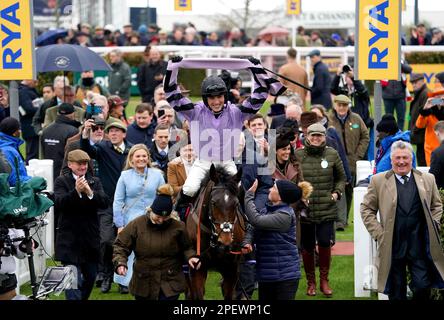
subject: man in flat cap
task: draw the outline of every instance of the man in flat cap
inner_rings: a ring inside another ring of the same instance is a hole
[[[425,129],[421,129],[416,127],[416,121],[419,116],[420,112],[426,104],[428,97],[429,90],[424,80],[424,75],[417,73],[412,73],[410,76],[410,81],[413,88],[414,98],[410,105],[410,120],[409,127],[411,135],[411,143],[417,145],[416,152],[417,166],[426,166],[426,161],[424,149],[425,135]]]
[[[364,159],[370,141],[369,132],[364,122],[359,115],[350,110],[351,102],[350,98],[345,95],[339,95],[334,98],[335,107],[330,115],[330,119],[329,123],[335,128],[339,135],[341,142],[345,149],[350,168],[352,179],[351,183],[346,184],[345,191],[347,203],[347,212],[350,212],[351,203],[353,195],[353,188],[356,177],[356,161]]]
[[[56,260],[60,261],[64,266],[71,265],[77,267],[78,288],[65,290],[66,300],[87,300],[94,286],[100,255],[100,239],[98,210],[108,207],[109,200],[104,192],[99,178],[91,176],[87,172],[90,158],[86,152],[78,149],[70,152],[68,156],[68,162],[69,172],[57,178],[54,185],[55,207],[59,212],[58,231],[56,236],[55,253]]]
[[[308,55],[310,57],[311,65],[313,66],[314,74],[311,96],[311,104],[322,104],[325,108],[330,109],[332,108],[331,96],[330,93],[331,79],[329,71],[327,65],[322,62],[321,54],[318,49],[313,49],[315,50],[310,51]]]

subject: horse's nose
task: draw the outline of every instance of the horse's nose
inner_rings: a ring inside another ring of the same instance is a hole
[[[228,222],[225,222],[221,224],[221,228],[222,232],[231,232],[232,228],[232,224]]]

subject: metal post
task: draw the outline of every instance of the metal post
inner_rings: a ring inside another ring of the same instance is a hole
[[[296,46],[296,24],[295,15],[292,15],[292,47],[295,48]]]
[[[376,82],[375,80],[374,91],[374,123],[377,124],[379,123],[382,117],[382,89],[381,84],[379,80],[377,80]],[[373,149],[374,151],[374,155],[376,155],[376,149],[377,151],[376,144],[376,130],[375,132],[375,136]]]
[[[415,0],[414,5],[414,21],[415,25],[418,25],[419,23],[419,6],[418,4],[419,0]]]
[[[12,79],[9,83],[9,87],[10,111],[10,116],[18,120],[19,120],[19,102],[18,89],[18,85],[17,81],[13,80]]]

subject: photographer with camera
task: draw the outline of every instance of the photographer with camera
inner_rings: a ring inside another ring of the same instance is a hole
[[[367,128],[371,129],[375,126],[373,120],[370,116],[369,110],[370,102],[369,92],[363,83],[359,80],[354,80],[353,68],[349,65],[339,65],[337,73],[332,82],[331,89],[331,93],[335,95],[340,95],[342,94],[348,96],[351,100],[352,107],[351,111],[358,114],[364,122]]]
[[[434,150],[440,146],[440,142],[435,133],[434,127],[438,121],[444,120],[444,90],[439,90],[428,94],[429,98],[421,111],[419,111],[419,116],[416,121],[416,127],[420,129],[425,128],[425,135],[424,148],[427,166],[430,166],[431,162],[431,155]]]

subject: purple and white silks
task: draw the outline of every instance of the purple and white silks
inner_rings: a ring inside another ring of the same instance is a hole
[[[190,122],[191,140],[195,153],[199,159],[211,161],[225,161],[230,160],[237,156],[240,136],[244,121],[248,119],[260,109],[270,94],[279,96],[287,89],[277,80],[269,77],[261,65],[256,65],[245,59],[184,59],[176,64],[169,60],[164,86],[167,100],[175,110]],[[243,102],[240,107],[228,102],[220,117],[216,118],[211,110],[201,102],[193,104],[191,100],[183,96],[177,84],[177,79],[179,68],[196,69],[226,69],[230,70],[249,69],[253,75],[254,87],[251,96]]]

